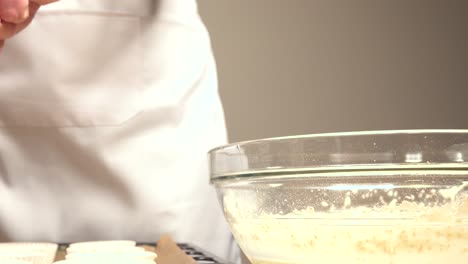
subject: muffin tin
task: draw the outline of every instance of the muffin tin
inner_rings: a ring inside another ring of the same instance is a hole
[[[193,258],[197,263],[202,264],[228,264],[228,262],[220,260],[219,258],[208,252],[194,245],[186,243],[178,243],[178,245],[185,253]]]
[[[177,243],[180,249],[195,260],[199,264],[230,264],[229,262],[221,260],[221,259],[207,251],[201,248],[190,243]],[[63,244],[59,244],[57,256],[64,255],[69,244],[65,243]],[[156,247],[156,243],[147,243],[141,242],[136,245],[147,248],[152,248]],[[157,258],[156,261],[157,263]]]

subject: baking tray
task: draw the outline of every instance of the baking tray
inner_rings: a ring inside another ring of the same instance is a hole
[[[193,244],[189,243],[177,243],[180,249],[190,256],[199,264],[232,264],[226,261],[225,261],[211,253]],[[70,243],[59,243],[56,260],[63,259],[66,253],[66,250],[69,244]],[[137,242],[137,246],[144,247],[145,249],[154,251],[155,246],[156,248],[156,243]],[[157,263],[157,258],[156,261]]]

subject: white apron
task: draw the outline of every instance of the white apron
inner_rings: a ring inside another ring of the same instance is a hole
[[[66,242],[103,239],[130,239],[153,242],[163,233],[171,234],[178,242],[192,242],[224,258],[232,258],[233,243],[213,188],[209,183],[206,152],[212,147],[226,143],[226,134],[222,109],[217,91],[216,74],[208,34],[198,15],[195,0],[137,0],[63,0],[42,8],[33,22],[27,29],[7,42],[0,59],[0,240],[29,241],[33,240]]]

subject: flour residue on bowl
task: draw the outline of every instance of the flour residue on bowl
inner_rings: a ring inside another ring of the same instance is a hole
[[[254,264],[290,264],[331,263],[366,264],[370,263],[389,264],[438,264],[442,263],[459,264],[466,264],[468,259],[468,197],[466,193],[467,182],[452,188],[421,188],[416,192],[406,192],[397,188],[379,189],[357,189],[343,190],[342,198],[337,202],[329,197],[316,203],[316,207],[311,206],[288,211],[276,210],[274,214],[266,210],[258,210],[265,201],[258,195],[227,190],[224,197],[224,206],[226,215],[236,239]],[[377,207],[361,206],[352,203],[356,198],[377,201],[382,200]]]

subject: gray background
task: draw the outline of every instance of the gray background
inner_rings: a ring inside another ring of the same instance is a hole
[[[224,104],[230,142],[267,137],[325,132],[364,130],[438,128],[467,128],[468,70],[468,1],[442,0],[438,1],[426,0],[356,0],[350,1],[320,0],[199,0],[200,12],[210,32],[218,65],[220,92]]]

